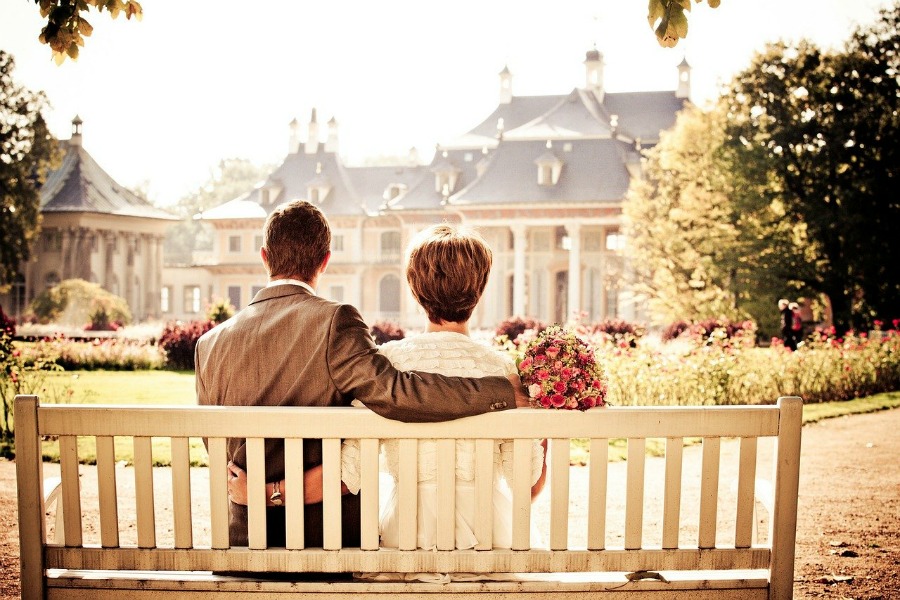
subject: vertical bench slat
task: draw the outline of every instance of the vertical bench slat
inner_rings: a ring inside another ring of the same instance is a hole
[[[80,494],[80,484],[78,469],[77,436],[59,436],[60,460],[60,469],[62,481],[62,499],[64,510],[64,530],[66,546],[75,547],[81,546],[83,542],[82,537],[81,507]]]
[[[229,532],[228,528],[230,508],[227,493],[227,482],[228,476],[225,438],[209,438],[207,442],[209,461],[210,512],[211,547],[215,549],[224,549],[229,547]]]
[[[288,438],[284,440],[285,464],[285,495],[286,549],[301,549],[305,547],[304,485],[303,440],[298,438]]]
[[[548,445],[550,457],[551,508],[550,529],[550,550],[565,550],[568,546],[569,481],[570,465],[570,439],[550,439]]]
[[[245,447],[247,466],[247,481],[248,545],[250,549],[263,549],[267,547],[267,524],[265,487],[266,483],[265,454],[265,438],[247,438]]]
[[[152,439],[144,436],[135,436],[133,440],[137,530],[138,548],[154,548],[156,544],[154,505],[154,493],[152,463]]]
[[[455,464],[456,442],[452,439],[441,439],[436,441],[437,459],[437,521],[436,542],[438,550],[451,550],[456,547],[455,534],[456,466]]]
[[[399,504],[398,509],[399,520],[398,528],[399,549],[404,550],[412,550],[416,548],[417,542],[416,534],[418,505],[417,500],[417,439],[404,439],[399,441],[399,465],[397,487]]]
[[[796,534],[802,415],[803,402],[800,397],[783,397],[778,399],[778,406],[780,410],[779,429],[776,446],[774,472],[775,492],[773,513],[770,523],[769,539],[771,546],[770,598],[779,600],[792,598]]]
[[[532,441],[528,439],[515,439],[513,443],[513,481],[511,486],[513,497],[512,550],[525,550],[530,549],[531,485],[531,451]]]
[[[662,547],[666,549],[677,549],[679,544],[680,509],[682,482],[683,448],[684,440],[680,437],[666,438],[665,461],[665,478]]]
[[[173,498],[174,548],[193,548],[191,505],[190,462],[189,441],[188,437],[172,437],[171,442],[171,467]]]
[[[644,489],[645,455],[646,442],[645,438],[629,438],[627,444],[627,485],[625,515],[625,534],[624,543],[626,549],[638,549],[642,547],[643,514]]]
[[[323,548],[329,550],[340,549],[342,541],[341,478],[341,439],[322,439],[323,477]]]
[[[20,559],[21,598],[44,598],[46,590],[44,576],[45,562],[43,548],[46,541],[46,532],[42,465],[41,454],[41,441],[38,424],[38,396],[16,396],[15,404],[16,475],[17,479]]]
[[[703,438],[702,449],[702,464],[699,517],[698,547],[702,549],[714,548],[716,540],[718,487],[720,458],[720,438],[714,437]]]
[[[757,454],[757,438],[740,438],[740,449],[735,534],[735,548],[747,548],[751,545],[753,536],[754,500]]]
[[[360,443],[361,511],[361,548],[368,550],[377,550],[379,546],[379,497],[380,493],[379,460],[379,439],[361,439]]]
[[[489,439],[476,439],[475,444],[475,527],[474,531],[477,541],[476,550],[490,550],[493,545],[493,506],[492,502],[493,486],[493,462],[494,442]]]
[[[587,548],[591,550],[605,549],[607,498],[608,458],[608,438],[592,438],[590,442],[589,465],[588,516]]]
[[[96,441],[96,449],[100,522],[101,546],[106,547],[119,547],[118,510],[115,462],[114,437],[110,436],[97,436]]]

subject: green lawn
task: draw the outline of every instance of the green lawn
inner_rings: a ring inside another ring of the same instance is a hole
[[[178,404],[189,405],[195,403],[194,372],[152,371],[81,371],[75,372],[54,373],[48,379],[48,385],[56,392],[46,394],[45,402],[53,398],[70,397],[72,403],[113,404]],[[817,422],[822,419],[900,407],[900,390],[850,401],[804,405],[803,424]],[[166,465],[170,463],[169,440],[154,438],[153,443],[154,464]],[[79,455],[81,462],[95,463],[95,451],[93,439],[79,439]],[[131,463],[132,448],[130,439],[116,438],[116,459]],[[206,451],[199,439],[191,439],[191,460],[194,465],[206,465]],[[584,462],[587,451],[587,440],[572,440],[572,463]],[[627,449],[624,439],[610,440],[610,460],[623,460]],[[48,441],[43,443],[45,459],[58,461],[58,444],[54,441]],[[657,456],[664,455],[664,440],[648,440],[648,453]],[[67,386],[72,388],[72,395],[58,393]],[[698,443],[697,439],[689,439],[686,443]]]

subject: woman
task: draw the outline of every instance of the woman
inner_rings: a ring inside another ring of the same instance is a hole
[[[459,229],[446,223],[425,229],[411,244],[407,264],[407,277],[411,291],[428,316],[429,324],[424,334],[382,345],[379,350],[400,370],[428,371],[450,376],[508,375],[517,373],[514,361],[509,356],[472,340],[469,336],[468,322],[485,288],[491,268],[492,254],[484,240],[475,231]],[[437,497],[436,492],[436,450],[434,441],[423,440],[418,444],[418,548],[436,548]],[[474,440],[458,440],[456,451],[457,496],[456,501],[456,548],[472,549],[478,542],[474,534]],[[511,499],[506,482],[512,478],[512,441],[497,442],[494,453],[495,477],[493,547],[506,548],[511,546]],[[359,440],[346,440],[342,447],[342,482],[351,494],[359,492]],[[398,501],[395,487],[381,516],[381,546],[398,547]],[[542,442],[535,440],[532,446],[531,469],[532,499],[543,487],[546,466]],[[386,468],[396,484],[399,460],[398,441],[389,439],[383,446]],[[228,482],[233,502],[246,503],[246,480],[243,472],[235,467],[229,467],[236,477]],[[310,485],[306,485],[306,502],[321,500],[321,473]]]

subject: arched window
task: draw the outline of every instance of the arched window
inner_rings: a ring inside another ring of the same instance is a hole
[[[401,256],[401,235],[399,231],[386,231],[381,234],[380,243],[380,250],[381,262],[396,262],[400,260]]]
[[[383,318],[399,318],[400,308],[401,282],[399,277],[394,274],[388,274],[382,278],[379,284],[379,311]]]

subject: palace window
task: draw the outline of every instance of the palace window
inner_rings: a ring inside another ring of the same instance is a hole
[[[606,245],[605,243],[606,250],[613,251],[619,251],[624,249],[625,242],[623,234],[617,230],[615,230],[606,232]]]
[[[241,309],[241,286],[228,286],[227,291],[228,299],[231,305],[236,309]]]
[[[183,313],[194,314],[199,313],[201,308],[201,290],[199,285],[190,285],[184,287],[183,304]]]
[[[160,303],[160,309],[162,313],[167,313],[171,312],[171,300],[172,290],[171,286],[164,286],[161,288]]]
[[[558,158],[552,151],[552,143],[548,140],[546,147],[548,150],[534,161],[538,168],[537,179],[538,184],[542,186],[552,186],[558,183],[564,162]]]
[[[237,235],[231,235],[228,239],[228,245],[230,253],[241,253],[241,236]]]
[[[344,235],[333,235],[331,243],[331,252],[342,252],[344,249]]]

